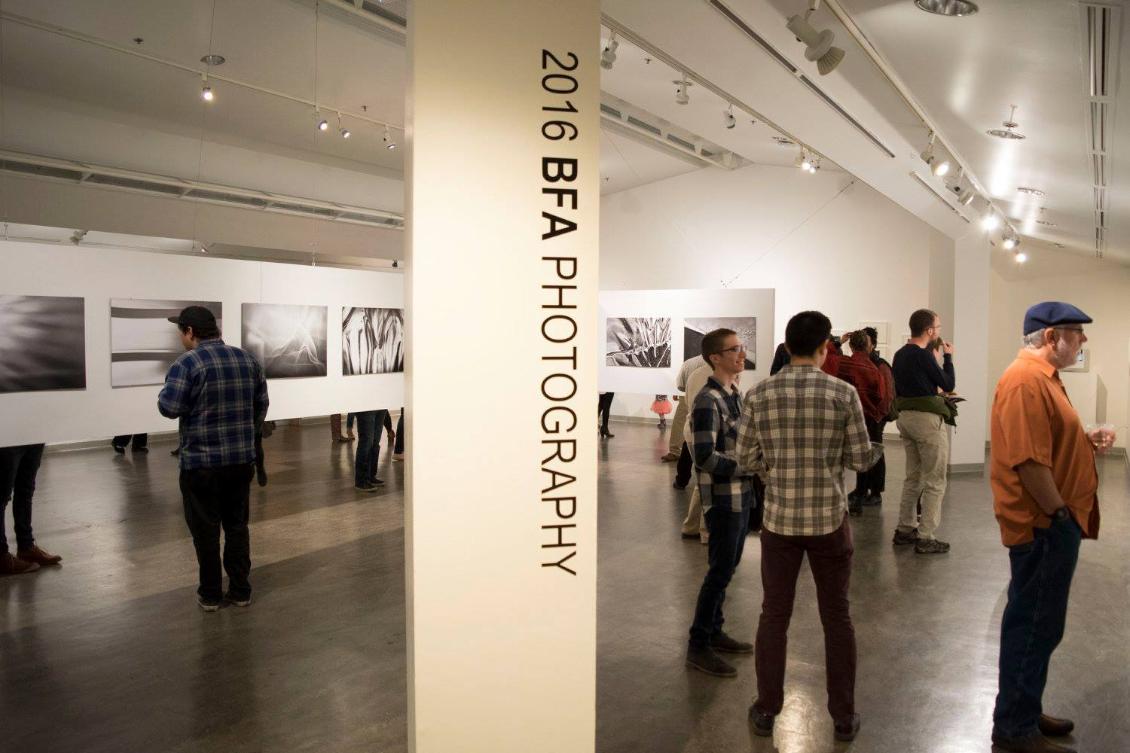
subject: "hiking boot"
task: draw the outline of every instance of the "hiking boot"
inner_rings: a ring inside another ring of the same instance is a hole
[[[50,566],[59,564],[63,560],[61,556],[50,554],[36,545],[31,547],[18,549],[17,556],[22,561],[36,564],[42,566]]]
[[[775,719],[775,715],[759,712],[752,704],[749,709],[749,718],[752,723],[754,732],[757,736],[766,737],[772,736]]]
[[[915,544],[919,538],[917,528],[909,532],[904,532],[900,529],[896,529],[892,540],[894,544],[898,546]]]
[[[12,555],[8,551],[0,552],[0,576],[13,575],[18,575],[36,571],[41,567],[36,563],[22,560]]]
[[[837,741],[844,742],[850,742],[854,740],[861,726],[861,716],[857,713],[851,715],[848,719],[834,723],[834,736]]]
[[[992,737],[992,742],[996,749],[1010,753],[1076,753],[1075,749],[1052,742],[1039,733],[1023,737],[1003,738],[994,733]]]
[[[914,546],[914,551],[919,554],[938,554],[947,553],[950,549],[950,544],[936,539],[919,539]]]
[[[1038,726],[1040,733],[1048,737],[1056,737],[1068,735],[1073,731],[1075,726],[1073,720],[1057,718],[1045,714],[1041,714],[1038,722]]]
[[[720,677],[733,677],[737,676],[737,670],[731,665],[722,659],[709,647],[688,647],[685,665],[710,675]]]
[[[710,637],[710,648],[716,651],[740,654],[749,654],[753,652],[753,646],[751,643],[739,641],[727,635],[723,630]]]

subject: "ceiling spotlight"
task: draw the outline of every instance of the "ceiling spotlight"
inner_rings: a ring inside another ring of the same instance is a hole
[[[976,195],[974,190],[971,186],[967,185],[958,191],[957,196],[958,203],[963,206],[967,206],[972,202]]]
[[[694,83],[687,81],[685,74],[681,80],[672,81],[676,85],[675,94],[675,102],[680,105],[685,105],[689,103],[689,95],[688,88]]]
[[[927,147],[920,155],[921,159],[930,167],[932,173],[936,176],[941,177],[946,175],[950,169],[950,161],[938,158],[934,153],[934,145],[936,137],[934,133],[931,133]]]
[[[351,137],[351,132],[346,128],[342,126],[341,118],[341,114],[339,111],[337,114],[337,127],[340,135],[343,139],[347,139]]]
[[[732,129],[736,127],[736,119],[733,113],[733,105],[730,105],[728,109],[723,114],[723,123],[726,129]]]
[[[1002,241],[1002,247],[1006,250],[1010,251],[1016,248],[1019,244],[1019,239],[1015,235],[1009,234],[1004,237]]]
[[[982,229],[988,232],[995,230],[1000,224],[1000,220],[991,207],[989,209],[982,219],[981,224]]]
[[[202,85],[201,96],[204,101],[209,102],[214,101],[214,94],[212,89],[208,83],[207,76],[206,74],[202,74]]]
[[[960,17],[976,14],[979,9],[977,5],[969,0],[915,0],[915,5],[921,10],[939,15],[954,17]]]
[[[329,126],[328,125],[328,121],[325,119],[320,117],[320,115],[316,114],[317,119],[318,117],[317,128],[320,131],[327,131]]]
[[[382,139],[386,149],[391,151],[397,149],[397,144],[393,140],[388,126],[386,125]]]
[[[1028,255],[1023,252],[1017,252],[1014,257],[1015,261],[1020,264],[1025,263],[1028,259]]]
[[[1023,135],[1015,130],[1018,126],[1014,119],[1016,109],[1016,105],[1012,105],[1010,115],[1008,119],[1002,123],[1004,129],[991,129],[987,131],[988,135],[1007,140],[1021,140],[1027,138]]]
[[[830,29],[818,32],[809,24],[808,20],[819,0],[813,0],[812,7],[803,15],[793,15],[788,20],[787,27],[800,41],[806,45],[805,56],[808,61],[816,61],[819,75],[826,75],[836,68],[844,58],[845,54],[844,50],[833,46],[834,34]]]
[[[619,44],[614,31],[612,33],[608,42],[602,51],[600,65],[603,69],[608,70],[612,69],[617,57],[616,52]]]

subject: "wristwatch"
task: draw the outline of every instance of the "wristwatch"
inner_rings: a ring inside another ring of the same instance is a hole
[[[1050,516],[1053,521],[1058,522],[1064,521],[1070,517],[1070,513],[1066,505],[1056,509]]]

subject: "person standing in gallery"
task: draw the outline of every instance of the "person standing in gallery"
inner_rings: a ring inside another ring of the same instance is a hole
[[[1073,750],[1045,739],[1070,734],[1075,724],[1043,713],[1042,701],[1050,660],[1064,633],[1069,593],[1082,538],[1097,539],[1100,523],[1095,455],[1113,446],[1115,435],[1112,429],[1098,428],[1086,433],[1057,371],[1073,365],[1086,337],[1083,326],[1093,320],[1072,304],[1045,301],[1029,308],[1023,322],[1024,346],[997,384],[991,411],[990,482],[1003,545],[1009,548],[1011,579],[1001,625],[998,692],[993,717],[992,743],[999,748],[1016,753],[1068,753]]]
[[[132,451],[136,453],[147,453],[148,449],[147,445],[148,437],[147,433],[128,435],[117,435],[113,438],[111,443],[115,452],[119,454],[124,454],[127,445],[131,446]]]
[[[955,385],[952,343],[943,343],[943,362],[940,368],[930,348],[931,342],[940,336],[942,324],[939,316],[931,310],[921,309],[914,312],[909,319],[911,338],[895,355],[892,369],[896,391],[897,426],[905,442],[906,472],[901,498],[899,523],[893,537],[894,545],[913,545],[917,554],[939,554],[948,552],[951,545],[936,538],[936,530],[940,524],[942,503],[946,490],[949,449],[949,440],[946,424],[953,422],[953,413],[941,393],[953,392]],[[918,506],[920,499],[922,512],[919,517]]]
[[[865,327],[863,331],[867,333],[871,346],[869,357],[878,370],[883,384],[883,399],[880,405],[882,416],[877,429],[878,440],[872,437],[872,441],[882,442],[882,437],[889,420],[895,394],[894,380],[891,366],[881,355],[878,349],[878,331],[872,327]],[[861,493],[863,506],[881,505],[882,495],[885,490],[886,472],[885,453],[878,461],[874,467],[865,473],[867,488],[866,493],[857,486],[856,492]]]
[[[24,574],[36,571],[42,566],[58,565],[63,557],[50,554],[35,544],[32,526],[32,508],[37,476],[45,446],[41,443],[0,448],[0,576]],[[13,520],[18,553],[14,556],[10,553],[8,542],[4,532],[4,512],[10,500],[12,502]]]
[[[732,638],[723,631],[723,607],[727,587],[741,558],[748,529],[753,493],[750,477],[740,471],[735,454],[738,424],[741,418],[741,396],[734,380],[744,371],[745,347],[732,329],[716,329],[703,337],[701,354],[714,370],[695,399],[692,411],[694,455],[705,518],[710,535],[708,546],[708,570],[698,595],[686,657],[686,665],[710,675],[725,677],[736,676],[737,670],[715,652],[752,654],[753,645]]]
[[[358,441],[355,458],[355,489],[368,493],[376,492],[385,482],[377,477],[377,473],[380,451],[381,435],[386,423],[390,423],[388,409],[357,412]]]
[[[795,315],[786,325],[786,339],[792,360],[780,372],[752,388],[745,398],[737,442],[737,455],[740,471],[768,478],[761,542],[762,607],[756,639],[757,697],[749,711],[756,735],[771,736],[775,719],[783,708],[788,628],[791,619],[799,570],[806,554],[816,587],[818,607],[824,631],[828,704],[837,741],[852,741],[860,728],[860,716],[855,712],[854,695],[857,655],[848,595],[854,548],[847,512],[845,470],[863,471],[874,465],[883,447],[870,443],[859,393],[848,383],[823,372],[821,366],[830,347],[830,320],[820,312],[808,311]]]
[[[169,320],[177,325],[186,351],[171,365],[158,398],[158,410],[163,416],[179,419],[180,449],[180,483],[186,519],[195,547],[199,571],[197,603],[206,613],[218,610],[223,600],[244,608],[251,602],[248,508],[250,483],[255,471],[255,439],[266,417],[269,401],[264,369],[250,353],[224,343],[211,310],[191,305]],[[225,595],[222,588],[223,569],[228,573],[229,587]],[[220,539],[221,528],[224,535],[223,566],[221,570]]]
[[[676,471],[675,488],[682,489],[686,487],[690,480],[693,462],[684,431],[689,413],[689,402],[693,400],[686,392],[688,379],[691,373],[706,364],[699,355],[684,361],[675,380],[676,391],[683,394],[676,397],[677,404],[672,423],[667,454],[660,459],[664,462],[677,462]]]
[[[695,484],[692,489],[686,516],[682,524],[681,531],[682,538],[687,539],[698,538],[705,546],[709,541],[709,533],[703,513],[699,485]],[[704,362],[691,373],[687,380],[685,398],[691,407],[713,372],[713,367]],[[688,410],[683,429],[685,437],[690,438],[686,445],[693,444],[692,411]],[[680,487],[682,461],[680,460],[674,487],[681,490],[686,487],[686,481]],[[688,469],[686,478],[689,483],[690,473]],[[686,452],[690,457],[690,448]]]
[[[854,386],[861,400],[868,435],[871,442],[882,443],[880,423],[885,414],[882,410],[884,385],[878,369],[870,360],[871,342],[865,331],[857,330],[849,334],[849,342],[852,352],[851,356],[840,358],[836,377]],[[857,471],[855,489],[848,494],[849,514],[853,516],[863,515],[863,501],[869,492],[868,470]]]
[[[611,407],[615,392],[600,392],[598,400],[598,407],[599,433],[602,438],[614,438],[615,435],[610,432],[608,426]]]

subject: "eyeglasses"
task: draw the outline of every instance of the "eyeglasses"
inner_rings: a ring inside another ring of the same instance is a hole
[[[746,348],[744,344],[740,344],[735,346],[721,350],[719,353],[734,353],[745,352]]]

